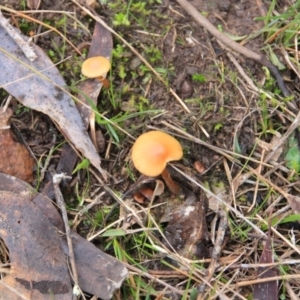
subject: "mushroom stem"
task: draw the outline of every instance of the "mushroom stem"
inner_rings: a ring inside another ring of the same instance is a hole
[[[170,173],[168,171],[166,167],[161,174],[161,175],[165,182],[172,194],[179,195],[181,191],[181,187],[176,182],[175,183],[171,177]]]
[[[106,78],[102,76],[96,78],[101,84],[102,82],[102,84],[104,88],[109,88],[110,84],[109,80]]]

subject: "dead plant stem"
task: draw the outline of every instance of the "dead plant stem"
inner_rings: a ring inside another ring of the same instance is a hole
[[[65,228],[65,232],[67,240],[68,247],[69,253],[69,257],[75,286],[79,288],[79,283],[77,270],[76,265],[75,258],[72,241],[71,236],[71,232],[68,219],[67,212],[63,196],[60,190],[59,185],[62,179],[67,178],[72,178],[63,174],[55,174],[53,177],[53,183],[56,200],[61,210],[62,216],[64,222]],[[74,298],[74,293],[73,296]]]

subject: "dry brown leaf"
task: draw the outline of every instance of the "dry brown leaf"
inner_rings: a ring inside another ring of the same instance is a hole
[[[190,259],[194,257],[201,258],[205,258],[209,257],[208,249],[206,247],[206,241],[209,240],[209,235],[206,222],[207,200],[205,193],[201,192],[199,201],[194,194],[190,194],[184,202],[171,213],[169,222],[164,232],[166,238],[169,242],[163,241],[167,247],[168,243],[180,254],[185,257]]]
[[[16,43],[10,38],[2,27],[0,27],[0,64],[2,68],[0,75],[0,86],[26,106],[34,110],[40,111],[47,115],[57,124],[59,128],[68,138],[71,142],[106,178],[105,173],[100,166],[100,158],[95,148],[88,135],[80,115],[71,97],[66,88],[66,84],[55,66],[45,53],[37,46],[33,44],[32,46],[38,57],[35,61],[30,62],[20,50]]]
[[[4,110],[0,108],[0,172],[6,173],[6,174],[14,176],[23,180],[30,183],[33,181],[33,175],[34,159],[33,159],[25,146],[15,141],[9,128],[5,129],[9,124],[9,120],[13,113],[11,109]]]
[[[258,300],[271,300],[278,299],[278,282],[273,280],[271,281],[261,282],[254,285],[253,299]],[[263,264],[273,263],[274,261],[273,250],[272,252],[271,244],[270,229],[260,260],[260,263]],[[278,273],[275,267],[258,267],[258,278],[266,278],[277,277]]]
[[[106,254],[85,239],[80,236],[76,233],[72,231],[72,239],[76,264],[79,280],[79,284],[82,290],[86,292],[97,296],[105,300],[111,298],[115,290],[119,288],[126,277],[128,272],[127,271],[123,264],[112,257]],[[50,200],[41,194],[37,193],[30,185],[20,180],[8,175],[0,173],[0,191],[10,191],[17,195],[21,195],[26,201],[32,201],[39,210],[44,219],[48,219],[54,227],[56,227],[60,232],[64,232],[64,226],[60,215]],[[60,241],[65,255],[68,255],[68,249],[65,235],[60,235]]]
[[[27,299],[38,300],[50,299],[53,297],[58,300],[68,300],[72,298],[72,287],[66,258],[56,230],[49,221],[42,215],[37,207],[31,202],[21,196],[10,192],[0,191],[0,235],[6,243],[10,253],[11,266],[10,271],[2,280],[3,283],[16,290]],[[0,284],[0,300],[18,300],[22,298],[6,287]]]

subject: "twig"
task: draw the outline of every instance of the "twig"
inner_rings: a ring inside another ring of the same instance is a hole
[[[222,250],[222,246],[227,228],[228,224],[227,217],[227,212],[223,209],[221,209],[218,213],[218,214],[220,218],[219,224],[216,241],[213,249],[211,261],[209,266],[206,272],[203,283],[198,287],[198,298],[200,299],[202,294],[204,293],[206,285],[206,282],[210,282],[216,269]]]
[[[80,290],[78,280],[78,275],[75,261],[75,257],[73,249],[73,246],[71,238],[71,231],[69,226],[67,213],[64,201],[63,196],[60,190],[59,185],[62,179],[68,179],[72,177],[67,176],[64,174],[55,174],[53,177],[53,181],[54,191],[57,203],[58,204],[60,208],[62,213],[62,217],[64,222],[69,253],[70,262],[73,275],[74,282],[75,284],[73,290],[73,295],[75,299],[77,298],[78,294],[78,290]]]
[[[281,75],[275,66],[263,56],[258,54],[234,41],[222,33],[211,23],[203,16],[197,11],[195,7],[186,0],[176,0],[194,19],[196,22],[202,26],[209,32],[219,40],[233,50],[243,55],[248,58],[252,59],[257,62],[267,67],[272,75],[274,76],[280,89],[285,97],[290,96],[290,93],[287,88]]]
[[[88,213],[89,210],[96,205],[101,203],[101,197],[107,192],[103,192],[98,195],[97,196],[92,202],[82,208],[78,213],[78,214],[80,217],[85,214]]]
[[[232,151],[220,148],[216,146],[210,144],[198,138],[197,138],[190,134],[184,131],[177,127],[170,124],[165,121],[161,121],[160,123],[169,128],[180,134],[180,137],[188,140],[203,146],[218,153],[226,158],[230,161],[238,162],[235,158],[239,158],[246,159],[253,162],[257,163],[261,163],[258,160]],[[268,164],[264,162],[262,164],[267,167],[274,167],[270,164]],[[158,130],[158,128],[154,126],[148,126],[148,128]]]
[[[0,9],[0,24],[7,32],[10,36],[15,42],[23,52],[26,57],[31,61],[34,61],[37,57],[37,56],[33,49],[29,44],[28,42],[24,41],[24,40],[21,35],[9,22],[3,15]]]
[[[40,182],[43,182],[44,178],[51,161],[54,150],[56,146],[56,136],[54,133],[53,136],[52,142],[53,146],[51,146],[49,153],[46,158],[45,161],[45,162],[40,171],[40,179],[39,177]]]
[[[178,289],[167,283],[166,282],[159,279],[157,277],[150,274],[148,273],[150,272],[145,272],[135,267],[124,262],[123,263],[127,268],[133,272],[150,279],[151,280],[160,284],[165,287],[169,289],[173,292],[180,295],[184,295],[184,291]]]
[[[29,300],[29,299],[20,293],[14,288],[11,286],[7,284],[2,280],[0,280],[0,284],[2,285],[13,293],[17,295],[19,297],[25,300]]]

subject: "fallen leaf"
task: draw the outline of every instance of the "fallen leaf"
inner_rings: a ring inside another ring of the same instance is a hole
[[[9,249],[11,265],[10,272],[1,280],[4,284],[16,290],[27,299],[38,300],[50,299],[53,297],[58,300],[68,300],[72,298],[72,287],[66,258],[57,233],[55,229],[49,221],[43,216],[35,205],[21,196],[10,192],[0,191],[0,235]],[[0,283],[0,300],[16,300],[22,299],[10,289]]]
[[[85,239],[74,232],[71,233],[76,265],[79,279],[79,284],[83,291],[99,297],[104,300],[112,298],[114,291],[120,287],[128,272],[122,263],[103,252]],[[0,173],[0,191],[10,191],[17,195],[22,196],[22,199],[33,202],[35,206],[39,209],[39,213],[44,219],[48,219],[54,227],[61,232],[64,232],[64,226],[60,215],[50,199],[37,192],[28,184],[20,180],[8,175]],[[60,235],[60,241],[65,255],[68,255],[68,248],[66,239],[64,235]]]
[[[253,300],[271,300],[278,299],[278,281],[271,281],[261,282],[254,285]],[[270,230],[261,256],[260,261],[261,264],[273,263],[274,261],[273,252],[271,247],[271,243]],[[272,267],[258,267],[258,278],[268,278],[278,276],[276,268]]]
[[[26,3],[28,7],[29,8],[33,10],[37,10],[39,7],[41,3],[41,0],[27,0]]]
[[[170,214],[170,219],[167,226],[164,231],[165,236],[167,240],[163,242],[167,246],[171,245],[179,254],[187,258],[191,259],[194,257],[201,258],[205,258],[209,257],[208,249],[206,247],[206,243],[209,239],[209,235],[206,222],[207,200],[205,193],[201,192],[199,201],[195,194],[190,193],[185,201],[172,212]]]
[[[12,175],[25,181],[31,183],[33,180],[33,174],[34,160],[25,146],[15,141],[9,128],[9,120],[13,113],[11,109],[4,110],[0,108],[0,171],[7,174]]]
[[[56,67],[48,57],[36,44],[31,45],[38,56],[38,58],[31,63],[20,50],[16,43],[11,39],[2,27],[0,27],[0,64],[2,68],[0,75],[0,87],[4,89],[24,105],[30,108],[41,112],[49,116],[58,126],[62,133],[66,135],[71,142],[102,174],[105,178],[105,173],[100,166],[100,158],[86,130],[80,115],[66,87],[66,84]]]

